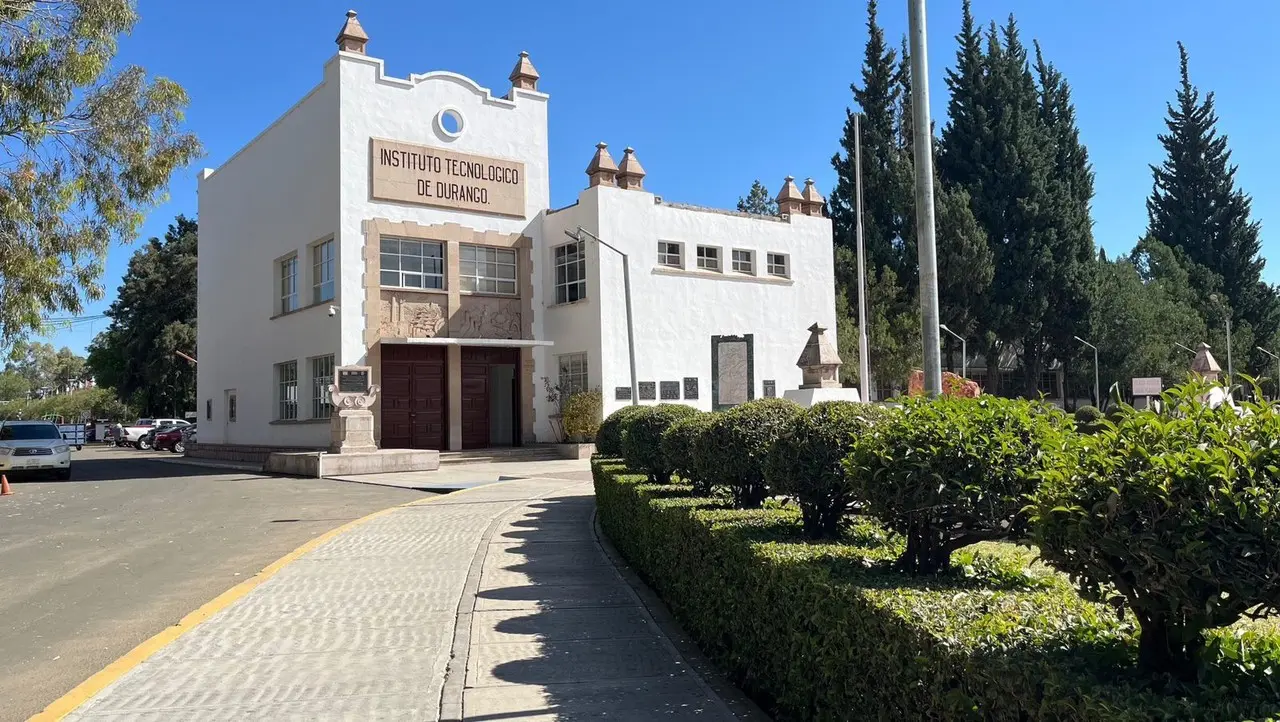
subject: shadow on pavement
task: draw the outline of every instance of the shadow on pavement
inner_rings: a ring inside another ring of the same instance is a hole
[[[68,480],[55,480],[50,472],[5,472],[11,483],[68,483],[158,479],[179,477],[232,476],[244,479],[251,479],[260,476],[233,469],[222,469],[182,464],[180,455],[173,455],[172,461],[166,457],[163,461],[130,448],[87,448],[82,452],[72,452],[72,478]]]

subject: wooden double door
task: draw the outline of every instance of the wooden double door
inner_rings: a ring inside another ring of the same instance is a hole
[[[461,348],[461,393],[462,449],[469,449],[518,445],[520,441],[519,432],[519,380],[520,352],[518,348],[465,347]]]
[[[448,450],[447,349],[441,346],[383,344],[382,348],[381,369],[381,447]]]

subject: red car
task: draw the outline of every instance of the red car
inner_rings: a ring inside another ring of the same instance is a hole
[[[185,452],[184,438],[181,432],[181,427],[171,427],[155,432],[154,437],[153,448],[158,451],[163,450],[169,450],[175,453],[181,454]]]

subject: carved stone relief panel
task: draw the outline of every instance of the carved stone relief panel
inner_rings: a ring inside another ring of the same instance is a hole
[[[380,294],[379,336],[386,338],[427,338],[437,336],[443,331],[446,321],[446,297],[442,295],[383,290]]]
[[[460,338],[478,338],[521,339],[523,330],[522,301],[518,298],[500,298],[477,296],[463,296],[460,300],[460,308],[450,321],[450,336]]]

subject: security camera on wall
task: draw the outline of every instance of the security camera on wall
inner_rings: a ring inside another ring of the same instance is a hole
[[[331,304],[328,308],[328,316],[333,317],[337,315],[338,311],[338,307]]]

